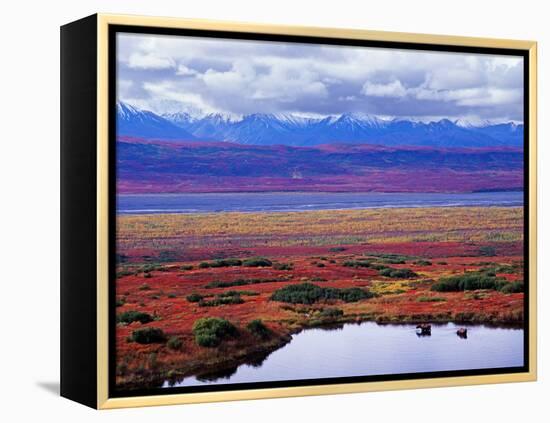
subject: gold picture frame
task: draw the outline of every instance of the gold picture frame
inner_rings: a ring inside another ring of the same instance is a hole
[[[95,213],[96,242],[95,257],[95,286],[96,352],[93,366],[96,371],[95,405],[88,392],[86,401],[71,393],[71,386],[61,390],[63,395],[99,409],[224,401],[362,392],[515,382],[535,381],[537,377],[537,295],[536,290],[537,220],[537,44],[533,41],[526,41],[362,30],[255,24],[206,20],[97,14],[90,28],[95,26],[96,44],[96,116],[95,120],[96,140],[95,201],[97,209]],[[498,374],[383,381],[238,390],[228,390],[211,392],[115,397],[109,396],[109,242],[110,238],[109,217],[109,112],[109,27],[117,25],[156,28],[177,28],[261,34],[332,38],[344,40],[361,40],[438,45],[521,50],[527,53],[529,62],[528,108],[529,184],[528,200],[529,208],[529,240],[528,247],[529,269],[528,282],[529,286],[528,333],[529,368],[527,372]]]

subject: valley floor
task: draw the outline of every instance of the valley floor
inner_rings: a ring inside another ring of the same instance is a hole
[[[521,207],[459,207],[449,208],[382,209],[277,213],[237,213],[130,215],[117,217],[117,248],[116,313],[120,320],[116,328],[116,382],[119,389],[158,387],[166,380],[176,381],[190,375],[208,377],[246,362],[259,361],[289,341],[292,334],[308,327],[369,320],[379,322],[481,322],[506,324],[523,322],[523,218]],[[224,318],[235,327],[237,333],[223,339],[215,346],[200,346],[193,328],[199,318]],[[464,289],[434,289],[434,284],[464,275],[478,277],[496,286],[468,286]],[[158,340],[136,341],[134,333],[145,328],[161,329],[163,336]],[[284,287],[301,286],[321,293],[322,298],[285,292]],[[256,332],[249,324],[259,319],[265,331]],[[147,317],[139,320],[135,312]]]

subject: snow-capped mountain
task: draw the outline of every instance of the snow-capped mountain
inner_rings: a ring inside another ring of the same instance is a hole
[[[427,123],[404,119],[382,119],[376,116],[360,113],[351,113],[320,118],[306,117],[293,114],[251,114],[238,118],[218,113],[199,116],[183,113],[175,113],[159,116],[149,111],[144,111],[120,102],[117,106],[117,134],[146,138],[212,141],[226,141],[249,145],[266,145],[311,146],[323,144],[351,143],[360,144],[377,144],[389,146],[406,145],[440,147],[461,147],[522,146],[523,140],[523,125],[512,123],[469,122],[464,120],[454,122],[448,119]]]
[[[116,109],[116,118],[117,134],[142,138],[189,140],[195,140],[194,136],[183,128],[164,118],[150,111],[142,110],[123,102],[117,102]]]

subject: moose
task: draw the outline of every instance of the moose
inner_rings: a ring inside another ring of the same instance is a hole
[[[418,324],[416,327],[416,332],[418,336],[431,336],[431,324],[423,323],[422,324]]]
[[[456,332],[457,336],[463,339],[467,339],[467,332],[468,332],[467,328],[461,327],[463,328],[459,328]]]

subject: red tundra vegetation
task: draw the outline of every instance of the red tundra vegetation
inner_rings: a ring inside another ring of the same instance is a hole
[[[523,277],[523,214],[521,208],[485,208],[464,207],[272,213],[244,213],[141,215],[117,216],[116,338],[116,384],[121,389],[154,387],[192,375],[203,377],[230,370],[242,363],[260,360],[289,341],[292,334],[309,327],[350,322],[454,322],[522,323],[524,310]]]

